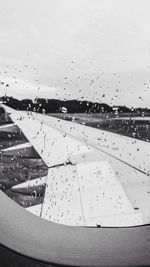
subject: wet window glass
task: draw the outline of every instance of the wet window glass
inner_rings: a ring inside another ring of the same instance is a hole
[[[8,4],[3,1],[0,22],[0,158],[0,190],[29,212],[46,220],[65,225],[89,227],[123,227],[144,225],[150,223],[150,169],[149,165],[150,155],[150,106],[149,102],[150,90],[150,41],[149,32],[150,18],[149,13],[150,3],[145,1],[112,1],[58,1],[38,1],[35,8],[35,1],[30,1],[30,8],[27,2],[16,0]]]

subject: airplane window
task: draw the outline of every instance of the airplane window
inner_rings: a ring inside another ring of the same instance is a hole
[[[35,1],[31,1],[30,10],[25,0],[21,3],[16,0],[8,6],[3,2],[4,13],[0,19],[0,27],[2,31],[0,59],[0,189],[10,198],[29,212],[46,220],[65,225],[89,227],[125,227],[145,225],[150,223],[150,171],[149,163],[150,155],[150,115],[149,96],[150,84],[149,15],[149,3],[140,1],[125,1],[121,3],[117,0],[113,3],[106,1],[57,1],[51,5],[47,0],[45,6],[40,0],[33,15]],[[6,22],[6,12],[8,21]]]

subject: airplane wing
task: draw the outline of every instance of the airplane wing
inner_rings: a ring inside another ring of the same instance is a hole
[[[138,266],[149,265],[150,259],[150,248],[149,244],[150,236],[149,225],[150,219],[149,202],[150,198],[149,167],[149,143],[80,125],[44,115],[26,112],[16,111],[2,104],[5,114],[5,119],[8,123],[0,126],[0,132],[3,137],[7,134],[11,136],[22,132],[25,136],[24,141],[16,145],[14,141],[1,150],[1,160],[5,156],[7,162],[7,157],[11,159],[16,158],[23,161],[32,159],[32,164],[36,164],[34,169],[39,168],[33,179],[29,179],[30,173],[26,172],[26,181],[16,182],[10,189],[17,194],[28,195],[34,192],[35,196],[44,192],[41,202],[37,204],[33,202],[26,208],[29,212],[22,208],[0,191],[0,207],[1,211],[0,236],[0,244],[16,252],[15,259],[24,255],[43,262],[73,266]],[[42,160],[46,165],[46,171],[42,169]],[[5,251],[0,246],[0,251]]]
[[[74,123],[61,120],[53,117],[35,113],[16,111],[4,105],[2,105],[7,115],[13,121],[6,126],[9,130],[16,131],[21,131],[26,137],[28,141],[27,143],[4,149],[2,152],[5,155],[19,153],[19,156],[26,154],[31,156],[37,153],[42,160],[44,161],[48,168],[48,173],[46,177],[40,177],[34,180],[18,184],[12,187],[12,190],[18,192],[28,190],[32,188],[36,191],[39,186],[45,186],[45,190],[43,202],[39,205],[34,205],[26,208],[31,212],[45,219],[62,224],[77,226],[129,226],[142,225],[146,220],[141,210],[137,210],[133,201],[126,191],[120,179],[116,174],[116,169],[114,166],[118,165],[120,169],[128,168],[132,173],[136,171],[142,178],[147,179],[146,173],[149,173],[149,164],[148,160],[144,162],[141,160],[146,151],[147,160],[149,156],[149,145],[144,142],[123,136],[100,130],[95,129]],[[2,125],[0,131],[4,129]]]

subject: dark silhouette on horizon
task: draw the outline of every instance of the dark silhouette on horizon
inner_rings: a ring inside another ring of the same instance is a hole
[[[12,108],[13,108],[17,110],[22,110],[35,111],[41,113],[112,113],[116,114],[121,113],[134,113],[139,115],[143,115],[150,114],[150,109],[146,108],[133,108],[131,109],[125,106],[109,106],[108,104],[104,103],[93,102],[87,101],[83,101],[72,99],[74,100],[62,100],[54,99],[36,98],[33,102],[31,99],[27,99],[19,100],[10,96],[5,96],[7,95],[0,97],[0,101]]]

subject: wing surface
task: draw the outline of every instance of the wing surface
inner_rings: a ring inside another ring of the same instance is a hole
[[[122,184],[118,178],[111,162],[116,160],[123,169],[125,164],[133,167],[144,173],[149,171],[149,165],[147,161],[143,165],[141,158],[145,152],[149,154],[149,148],[139,141],[114,134],[54,118],[49,116],[33,113],[17,111],[3,105],[2,106],[13,122],[12,129],[16,130],[16,126],[25,135],[29,142],[26,147],[32,146],[48,167],[48,173],[47,177],[43,177],[41,183],[36,181],[31,183],[29,181],[13,187],[14,190],[25,190],[25,188],[34,188],[37,183],[46,185],[44,199],[42,205],[28,208],[28,210],[46,219],[59,223],[76,226],[94,226],[98,225],[103,226],[124,226],[139,225],[143,224],[143,218],[141,212],[135,210],[132,202],[126,193]],[[131,146],[132,143],[132,154],[129,156]],[[136,153],[138,148],[141,153]]]

